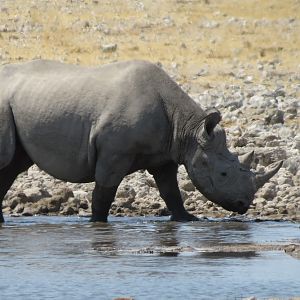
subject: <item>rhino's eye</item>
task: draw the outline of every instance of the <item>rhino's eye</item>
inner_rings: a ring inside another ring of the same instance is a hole
[[[227,175],[227,173],[225,172],[221,172],[221,176],[226,177]]]

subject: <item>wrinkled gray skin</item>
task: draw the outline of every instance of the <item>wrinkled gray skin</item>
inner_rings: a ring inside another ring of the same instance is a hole
[[[92,221],[107,221],[108,212],[118,187],[124,176],[140,169],[147,169],[154,177],[161,195],[172,214],[171,220],[183,221],[196,220],[196,217],[185,211],[176,178],[178,165],[184,164],[190,177],[195,185],[207,198],[228,210],[245,213],[252,201],[257,188],[277,172],[281,165],[278,165],[267,174],[256,175],[249,170],[249,158],[244,159],[247,163],[241,164],[236,156],[228,152],[224,130],[218,124],[221,118],[217,110],[204,111],[162,70],[156,66],[147,62],[139,61],[116,63],[94,68],[81,67],[51,61],[38,60],[27,63],[6,65],[0,68],[0,203],[18,174],[27,169],[34,163],[42,169],[56,178],[72,182],[96,182],[92,200]],[[4,221],[1,211],[0,221]]]

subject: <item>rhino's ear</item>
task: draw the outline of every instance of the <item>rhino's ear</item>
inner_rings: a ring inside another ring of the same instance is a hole
[[[215,108],[211,108],[207,110],[204,112],[208,115],[207,116],[204,121],[204,129],[207,135],[210,136],[212,135],[213,131],[216,126],[221,120],[221,115],[219,111]]]

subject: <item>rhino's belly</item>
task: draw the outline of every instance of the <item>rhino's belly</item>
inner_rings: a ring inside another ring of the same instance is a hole
[[[60,157],[51,151],[42,150],[37,153],[31,149],[26,150],[33,161],[38,167],[47,173],[58,179],[65,181],[81,183],[94,181],[94,171],[89,167],[88,163],[80,162],[78,159],[69,157],[68,159],[63,158],[65,157]]]
[[[89,182],[94,181],[94,169],[90,167],[87,156],[83,155],[75,155],[70,152],[68,157],[64,155],[60,155],[51,149],[45,149],[45,147],[39,147],[39,145],[32,145],[28,147],[27,146],[26,151],[35,164],[41,169],[47,173],[58,179],[65,181],[81,183],[82,182]]]
[[[27,125],[27,128],[18,128],[19,136],[25,150],[30,157],[37,166],[49,174],[58,179],[71,182],[87,182],[94,181],[95,164],[91,155],[91,150],[89,144],[89,130],[70,130],[67,135],[65,130],[50,126],[46,127],[40,125],[39,129]]]
[[[75,161],[73,165],[68,162],[58,160],[54,163],[48,164],[43,161],[36,162],[33,157],[33,161],[37,164],[38,167],[47,173],[56,178],[65,181],[76,183],[83,183],[90,182],[94,181],[94,173],[90,169],[83,165],[76,164],[76,162]]]

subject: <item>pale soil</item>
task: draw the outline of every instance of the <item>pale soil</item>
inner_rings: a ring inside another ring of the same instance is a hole
[[[24,61],[39,57],[89,65],[102,64],[118,60],[143,59],[161,63],[168,67],[176,63],[181,83],[188,82],[200,87],[224,82],[237,84],[241,82],[231,75],[229,63],[234,62],[247,66],[247,74],[254,77],[255,81],[261,82],[260,74],[254,65],[261,61],[271,62],[275,60],[280,60],[280,71],[291,74],[299,72],[300,36],[299,26],[300,6],[299,0],[271,0],[267,1],[253,0],[240,1],[214,0],[195,1],[191,0],[169,0],[165,1],[153,0],[136,1],[132,0],[95,1],[89,0],[83,1],[15,0],[17,1],[1,0],[0,24],[2,28],[0,38],[2,62]],[[117,43],[117,51],[103,52],[100,46]],[[206,65],[209,69],[207,76],[194,78],[195,74],[200,71]]]
[[[39,58],[52,59],[85,65],[96,65],[130,59],[145,59],[159,64],[204,108],[214,105],[222,112],[224,125],[228,134],[228,144],[240,154],[253,149],[257,152],[257,162],[260,169],[279,159],[285,159],[284,166],[277,176],[259,192],[248,214],[250,218],[300,220],[300,132],[299,128],[300,78],[300,0],[244,0],[206,0],[130,1],[74,0],[70,1],[30,0],[0,0],[0,64],[29,60]],[[28,176],[20,176],[9,192],[4,203],[4,212],[16,214],[57,213],[69,214],[76,213],[83,215],[90,213],[90,198],[93,185],[70,185],[58,181],[34,169],[29,169]],[[167,214],[164,203],[160,199],[153,179],[146,173],[141,172],[130,176],[124,180],[111,211],[117,215],[128,215]],[[179,174],[179,182],[187,210],[200,216],[225,217],[231,215],[206,200],[195,190],[182,169]]]

